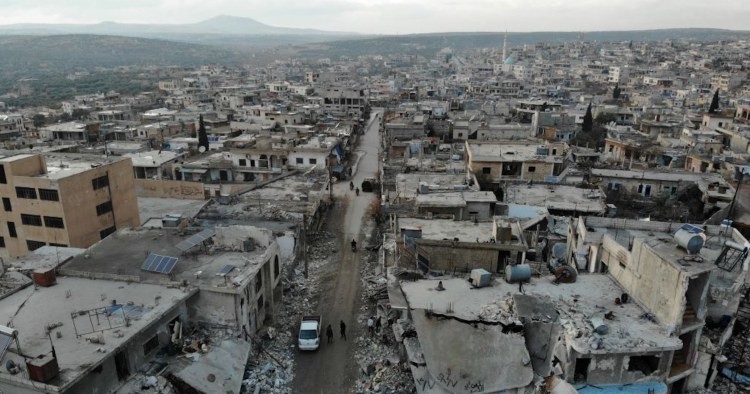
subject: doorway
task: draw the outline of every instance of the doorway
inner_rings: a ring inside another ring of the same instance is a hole
[[[127,357],[127,353],[122,350],[116,353],[114,357],[117,376],[119,381],[122,381],[128,378],[130,374],[129,371]]]

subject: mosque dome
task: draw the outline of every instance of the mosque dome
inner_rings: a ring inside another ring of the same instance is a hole
[[[506,64],[511,64],[515,62],[515,59],[511,56],[509,56],[505,61]]]

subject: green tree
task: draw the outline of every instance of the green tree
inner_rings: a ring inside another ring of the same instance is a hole
[[[35,128],[39,128],[45,125],[46,118],[45,116],[41,114],[38,114],[33,116],[33,124]]]
[[[715,113],[718,111],[719,107],[719,89],[717,89],[712,99],[709,109],[708,113]]]
[[[208,151],[209,149],[209,143],[208,138],[205,127],[203,117],[204,116],[200,115],[199,118],[198,142],[198,147],[204,147],[204,151]]]
[[[72,113],[71,118],[75,120],[84,120],[88,119],[89,115],[89,111],[88,111],[84,109],[76,109],[72,111]]]
[[[548,105],[546,101],[542,104],[540,111],[542,112],[546,112],[546,111],[548,107]]]
[[[590,102],[587,108],[586,113],[583,119],[582,127],[582,131],[585,133],[589,133],[592,131],[593,127],[593,118],[591,108],[591,104]]]

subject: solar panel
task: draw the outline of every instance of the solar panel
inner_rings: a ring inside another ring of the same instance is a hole
[[[235,266],[231,264],[227,264],[229,265],[224,266],[220,272],[219,273],[220,276],[225,276],[231,272],[235,267]]]
[[[212,229],[206,229],[202,231],[177,244],[176,247],[182,251],[186,251],[193,247],[198,245],[208,239],[212,237],[217,233]]]
[[[688,231],[690,233],[696,234],[703,233],[705,230],[701,227],[695,226],[691,224],[684,224],[676,230],[671,233],[673,236],[676,235],[677,231],[682,230]]]
[[[171,272],[177,263],[178,259],[174,257],[168,256],[164,256],[156,254],[150,254],[146,259],[141,269],[145,271],[167,274],[171,273]]]
[[[13,341],[14,339],[13,337],[8,335],[0,334],[0,361],[4,356],[4,354],[7,350]]]

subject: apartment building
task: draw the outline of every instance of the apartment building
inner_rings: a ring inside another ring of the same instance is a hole
[[[46,245],[84,248],[90,246],[123,227],[139,226],[140,222],[134,182],[131,158],[113,157],[106,159],[93,156],[58,154],[44,156],[39,154],[18,154],[0,159],[0,192],[3,208],[0,226],[0,258],[17,258]]]

